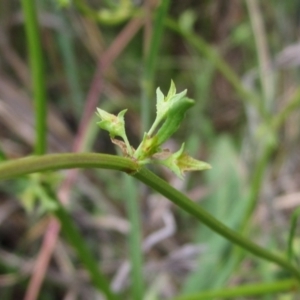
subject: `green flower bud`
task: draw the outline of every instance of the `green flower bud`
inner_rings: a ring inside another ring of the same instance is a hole
[[[143,159],[151,157],[155,153],[159,152],[161,145],[173,135],[178,129],[184,117],[186,112],[190,107],[194,105],[194,101],[186,97],[186,90],[176,95],[176,90],[173,80],[166,98],[158,87],[157,92],[157,114],[156,119],[148,133],[145,133],[144,137],[142,142],[135,153],[135,158],[144,160]],[[163,119],[164,121],[162,125],[155,135],[154,133],[156,127],[160,124]]]
[[[127,154],[131,156],[133,153],[132,147],[130,145],[125,131],[125,127],[124,116],[127,110],[127,109],[123,110],[116,116],[105,111],[101,109],[97,108],[97,114],[101,119],[101,121],[96,123],[98,124],[101,129],[105,130],[109,132],[111,138],[114,139],[115,135],[120,137],[124,140],[127,150]]]
[[[161,120],[167,117],[167,115],[169,111],[177,102],[182,101],[180,100],[186,96],[187,90],[184,90],[183,92],[176,94],[176,89],[175,85],[173,81],[171,81],[171,85],[168,93],[166,97],[165,98],[163,94],[160,89],[161,88],[157,88],[156,95],[157,93],[157,106],[156,104],[157,112],[157,118]]]
[[[125,134],[125,127],[124,116],[127,110],[127,109],[123,110],[116,116],[105,111],[101,109],[97,108],[97,114],[101,119],[101,121],[96,123],[98,124],[101,129],[108,131],[111,137],[114,138],[115,136],[119,136],[123,138]]]
[[[100,109],[97,109],[101,121],[97,123],[101,128],[108,131],[111,137],[113,143],[120,147],[124,155],[131,157],[142,165],[153,162],[162,164],[171,169],[178,177],[183,178],[184,172],[211,169],[210,165],[204,162],[194,159],[184,152],[184,143],[180,150],[173,154],[168,150],[161,150],[161,146],[165,142],[176,132],[185,116],[186,111],[195,104],[193,100],[186,97],[186,90],[180,93],[176,94],[176,88],[172,80],[171,85],[166,98],[158,87],[157,91],[156,118],[149,131],[145,133],[142,141],[135,151],[130,145],[125,132],[124,115],[126,110],[121,111],[117,116],[108,113]],[[113,138],[116,136],[123,138],[124,142]],[[159,129],[156,128],[161,125]]]
[[[189,171],[197,171],[209,169],[212,167],[209,164],[199,160],[197,160],[188,155],[184,150],[184,143],[183,143],[179,151],[168,156],[166,159],[158,161],[159,163],[164,165],[174,172],[179,178],[183,179],[184,172]]]
[[[161,145],[173,135],[178,129],[181,123],[185,116],[186,111],[191,107],[194,105],[194,100],[190,99],[186,97],[184,97],[179,100],[173,104],[170,108],[167,114],[167,117],[165,121],[161,127],[155,135],[157,144]]]

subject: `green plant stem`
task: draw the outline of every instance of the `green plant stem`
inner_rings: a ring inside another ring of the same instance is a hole
[[[289,271],[300,281],[300,271],[284,258],[264,249],[228,227],[218,220],[187,197],[172,187],[166,182],[147,169],[139,166],[136,162],[128,158],[119,157],[110,155],[100,154],[67,154],[57,154],[25,158],[10,161],[0,164],[0,180],[9,179],[31,173],[52,170],[71,168],[100,168],[120,170],[128,173],[166,197],[175,204],[193,216],[214,231],[230,241],[238,245],[253,254],[266,260],[271,261]]]
[[[131,267],[131,287],[132,291],[131,295],[133,300],[138,300],[143,299],[144,292],[143,269],[143,259],[141,243],[141,234],[140,213],[138,200],[137,193],[137,186],[132,177],[125,176],[124,180],[125,186],[125,194],[126,199],[125,201],[130,222],[129,243]]]
[[[221,299],[228,299],[226,298],[236,299],[236,297],[246,297],[262,295],[268,295],[273,293],[282,292],[293,292],[294,290],[299,288],[299,284],[294,280],[288,279],[290,280],[286,280],[269,283],[257,284],[251,284],[243,286],[236,287],[217,290],[207,291],[197,294],[189,295],[185,295],[173,298],[172,300],[195,300],[214,299],[217,297]]]
[[[78,154],[74,153],[64,153],[62,154],[52,154],[39,157],[37,156],[32,156],[4,162],[0,164],[0,180],[12,179],[12,178],[31,173],[75,168],[97,168],[112,169],[130,173],[135,172],[138,168],[138,164],[129,159],[117,156],[104,154],[88,153],[82,153]]]
[[[47,145],[46,126],[47,126],[46,119],[47,121],[46,112],[46,87],[44,73],[43,57],[42,53],[36,8],[35,1],[33,0],[21,0],[25,21],[25,29],[28,42],[28,51],[31,71],[32,73],[32,81],[34,98],[35,108],[35,126],[36,130],[35,145],[35,154],[40,155],[45,154]]]
[[[300,281],[300,271],[282,257],[264,249],[228,227],[222,223],[187,197],[169,185],[163,180],[145,168],[142,168],[137,172],[133,176],[160,193],[166,197],[179,207],[195,217],[211,229],[232,242],[236,244],[255,255],[275,263],[288,270]]]
[[[147,132],[150,137],[154,134],[154,130],[155,131],[157,127],[160,123],[162,120],[160,117],[159,119],[156,115],[156,118],[148,132]]]
[[[123,137],[123,139],[125,143],[127,151],[127,152],[129,155],[130,156],[134,155],[133,154],[133,151],[130,143],[128,139],[126,133]]]

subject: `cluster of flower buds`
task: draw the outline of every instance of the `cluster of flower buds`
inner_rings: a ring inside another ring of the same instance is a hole
[[[156,117],[149,131],[145,133],[142,141],[136,150],[130,145],[126,135],[125,128],[124,115],[127,110],[123,110],[116,116],[98,108],[97,113],[101,120],[97,124],[103,129],[109,132],[112,141],[120,147],[125,155],[133,158],[141,164],[152,163],[158,163],[170,168],[178,177],[183,178],[184,171],[197,171],[212,168],[207,163],[194,159],[184,152],[184,143],[178,152],[173,153],[166,149],[162,149],[162,145],[177,131],[184,117],[187,110],[194,105],[194,101],[186,96],[186,90],[180,93],[176,94],[176,88],[172,80],[168,95],[164,96],[159,87],[156,92],[157,97],[156,112]],[[121,137],[123,141],[115,139],[116,136]]]

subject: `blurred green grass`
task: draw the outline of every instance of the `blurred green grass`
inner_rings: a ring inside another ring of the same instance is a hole
[[[196,105],[188,114],[182,127],[167,146],[177,148],[184,140],[190,153],[211,164],[213,169],[204,173],[188,174],[184,182],[180,182],[164,169],[155,169],[159,174],[232,228],[240,230],[257,242],[280,253],[286,252],[289,229],[289,218],[299,203],[297,196],[288,208],[280,209],[279,196],[292,195],[299,193],[299,103],[297,52],[285,54],[284,48],[296,43],[299,26],[297,2],[255,1],[257,10],[249,10],[249,3],[238,1],[173,1],[167,11],[168,1],[162,1],[159,9],[149,1],[132,5],[129,15],[120,22],[113,6],[92,1],[74,1],[72,6],[64,8],[58,6],[56,1],[44,0],[37,3],[45,72],[47,99],[53,119],[48,124],[49,152],[56,152],[55,142],[70,150],[82,134],[81,148],[86,151],[116,153],[105,133],[96,131],[88,95],[93,94],[95,104],[103,108],[109,107],[113,113],[130,107],[126,120],[132,141],[136,143],[154,115],[155,87],[160,86],[165,93],[172,78],[179,91],[188,88],[188,96],[196,100]],[[118,173],[94,172],[86,171],[81,173],[72,188],[69,211],[90,248],[115,290],[131,300],[131,287],[137,300],[143,292],[150,299],[168,299],[181,294],[256,282],[285,278],[278,270],[250,258],[185,214],[174,208],[144,187],[137,186],[129,192],[137,193],[135,216],[140,222],[132,233],[141,236],[141,245],[152,234],[164,227],[169,234],[158,236],[151,249],[145,252],[134,237],[128,238],[128,229],[122,232],[123,221],[130,222],[125,203],[131,198],[122,189],[128,185]],[[29,120],[33,119],[33,110],[28,101],[31,96],[30,89],[22,78],[29,73],[28,53],[26,49],[20,3],[16,1],[3,0],[0,4],[0,52],[3,58],[0,62],[0,81],[8,80],[9,85],[0,85],[0,99],[3,107],[0,111],[1,152],[8,158],[19,157],[31,153],[36,127],[20,118],[25,114]],[[19,205],[18,196],[13,187],[2,186],[0,207],[4,213],[0,230],[0,280],[0,299],[21,299],[32,273],[23,266],[28,258],[37,256],[46,226],[47,216],[34,213],[27,215]],[[96,299],[97,294],[63,238],[59,237],[61,248],[57,250],[47,270],[45,283],[40,290],[39,299],[64,299],[69,292],[79,299]],[[133,255],[143,255],[143,266],[136,262],[135,277],[144,282],[144,291],[138,286],[131,286],[126,272],[121,268],[129,258],[129,246]],[[109,24],[101,19],[97,21],[89,13],[109,8],[118,24]],[[204,250],[194,257],[191,253],[181,259],[174,255],[187,245],[192,245],[195,252],[200,244]],[[140,16],[145,23],[125,27]],[[176,230],[165,220],[169,214],[173,217]],[[92,11],[81,9],[77,3],[85,3]],[[16,98],[18,94],[18,107],[13,107],[11,98]],[[69,265],[64,265],[64,255],[70,255]],[[276,63],[280,61],[295,62],[294,66]],[[9,251],[15,255],[12,260],[6,259]],[[93,86],[94,71],[100,71]],[[258,45],[256,38],[263,38],[263,46]],[[76,289],[76,282],[83,279],[84,283]],[[253,26],[259,16],[264,21]],[[294,296],[292,292],[284,296],[291,300]],[[158,284],[156,278],[162,278],[163,284]],[[270,299],[266,295],[254,299]],[[59,283],[53,274],[63,279]],[[130,1],[121,1],[125,7]],[[261,68],[270,63],[268,70]],[[11,235],[12,230],[20,234]]]

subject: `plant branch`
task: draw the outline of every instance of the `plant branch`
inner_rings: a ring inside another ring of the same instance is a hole
[[[0,180],[9,179],[30,173],[71,168],[97,168],[112,169],[126,172],[152,188],[167,198],[182,209],[195,217],[211,229],[225,238],[259,257],[272,262],[288,270],[300,281],[300,271],[288,261],[280,256],[264,249],[228,227],[181,193],[172,187],[166,182],[147,169],[139,166],[136,162],[128,158],[120,157],[111,155],[90,153],[80,154],[64,153],[66,154],[57,154],[47,155],[40,157],[30,157],[10,161],[0,164]]]
[[[142,168],[137,172],[133,176],[160,193],[166,197],[175,204],[193,216],[214,231],[233,243],[236,244],[250,252],[256,256],[275,263],[288,270],[300,281],[300,271],[284,258],[264,249],[242,235],[228,227],[199,206],[177,190],[172,187],[163,180],[145,168]]]
[[[130,173],[136,172],[138,169],[138,164],[130,159],[122,157],[104,154],[88,153],[82,153],[78,154],[74,153],[64,153],[62,154],[52,154],[41,156],[33,156],[7,161],[1,164],[0,165],[0,180],[5,180],[10,179],[31,173],[49,171],[64,169],[85,168],[97,168],[112,169]]]
[[[143,255],[141,247],[142,241],[141,225],[138,194],[138,191],[136,183],[132,177],[124,176],[123,180],[125,187],[124,193],[127,199],[126,202],[127,212],[130,222],[130,230],[128,238],[130,260],[131,264],[131,294],[132,300],[139,300],[143,298],[144,290],[143,265]]]

